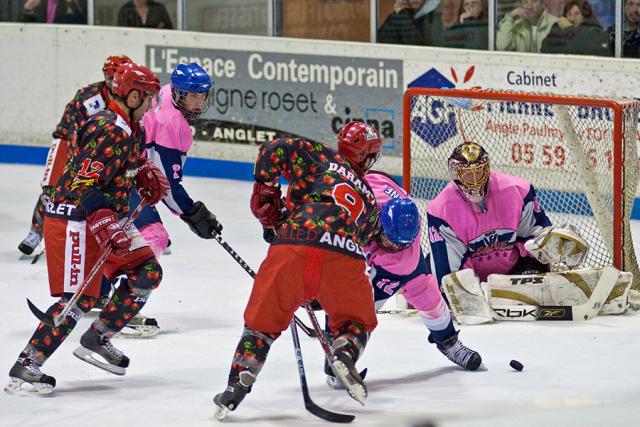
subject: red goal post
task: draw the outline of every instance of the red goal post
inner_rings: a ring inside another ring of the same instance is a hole
[[[410,88],[404,93],[403,130],[403,185],[419,203],[424,225],[426,204],[442,190],[448,181],[447,160],[454,147],[464,141],[476,141],[488,151],[492,168],[528,179],[534,186],[541,204],[554,224],[574,224],[591,245],[585,266],[598,267],[609,265],[634,273],[634,288],[638,288],[639,278],[629,221],[638,182],[638,135],[637,126],[640,103],[635,100],[489,90]],[[428,252],[427,232],[422,232],[423,246]]]

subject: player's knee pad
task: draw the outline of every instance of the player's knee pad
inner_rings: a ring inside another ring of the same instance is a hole
[[[162,268],[156,259],[153,258],[146,261],[135,270],[134,273],[128,276],[128,286],[132,293],[137,294],[135,295],[146,297],[155,289],[159,286],[162,278]]]
[[[426,312],[430,312],[438,307],[443,308],[444,304],[442,296],[438,287],[436,279],[431,275],[423,274],[409,281],[403,288],[403,295],[408,302],[419,311]]]
[[[153,252],[157,259],[160,257],[168,246],[169,236],[168,232],[162,222],[153,222],[153,223],[146,225],[139,230]]]

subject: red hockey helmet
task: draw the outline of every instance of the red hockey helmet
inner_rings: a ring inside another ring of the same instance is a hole
[[[102,70],[104,74],[105,80],[108,84],[110,84],[118,67],[123,64],[133,62],[128,56],[124,55],[110,55],[105,61]]]
[[[338,152],[345,157],[356,164],[364,170],[370,169],[373,165],[381,156],[382,139],[378,131],[370,125],[362,122],[353,121],[346,124],[341,130],[338,135]]]
[[[153,96],[157,95],[160,90],[160,82],[156,75],[146,67],[136,63],[130,62],[121,65],[117,68],[113,78],[111,90],[115,94],[121,97],[126,98],[132,90],[137,90],[146,95]]]

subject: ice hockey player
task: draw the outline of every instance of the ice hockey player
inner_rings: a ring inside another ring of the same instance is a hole
[[[86,121],[90,117],[97,112],[103,110],[112,97],[110,87],[116,68],[120,65],[132,61],[125,55],[107,57],[102,69],[104,77],[104,81],[93,83],[78,90],[72,100],[67,103],[62,116],[52,135],[53,139],[48,154],[44,174],[41,184],[42,190],[33,212],[31,229],[26,237],[17,248],[26,255],[31,255],[42,239],[42,229],[46,204],[52,194],[53,190],[74,150],[73,135]]]
[[[178,65],[171,74],[171,83],[161,87],[159,103],[144,115],[143,122],[146,133],[146,142],[147,156],[165,175],[170,185],[170,191],[162,200],[172,213],[180,216],[199,237],[209,239],[222,232],[222,226],[201,200],[194,202],[182,184],[183,169],[187,154],[193,142],[189,121],[202,115],[208,107],[207,99],[213,84],[204,69],[196,63]],[[153,251],[158,260],[167,247],[169,236],[157,210],[154,206],[145,206],[134,223]],[[139,316],[128,325],[136,330],[133,335],[151,336],[158,333],[159,328],[155,320]],[[108,299],[108,294],[111,289],[111,281],[104,279],[100,299]],[[128,205],[133,209],[139,203],[140,199],[134,191]]]
[[[377,324],[371,286],[366,274],[363,247],[375,233],[377,220],[374,195],[363,174],[379,159],[382,142],[379,134],[372,126],[359,122],[349,122],[338,134],[338,152],[322,144],[296,139],[278,139],[262,145],[255,166],[255,181],[250,205],[252,211],[265,229],[277,228],[277,233],[256,276],[251,295],[244,314],[245,328],[233,358],[226,390],[214,397],[216,419],[223,420],[229,410],[235,410],[250,390],[264,364],[272,343],[288,326],[296,309],[303,303],[317,299],[329,315],[334,338],[331,354],[333,368],[351,396],[362,404],[368,394],[365,385],[354,365],[365,347],[369,334]],[[288,215],[283,219],[281,196],[278,180],[282,174],[290,181],[287,199]]]
[[[581,264],[589,246],[574,227],[554,227],[540,205],[533,185],[524,179],[490,169],[489,155],[478,143],[464,142],[456,147],[448,160],[448,169],[451,180],[438,196],[428,204],[427,215],[432,271],[448,299],[456,319],[462,323],[480,323],[491,320],[492,316],[480,284],[491,274],[521,275],[548,272],[551,264],[563,264],[573,267]],[[463,306],[472,308],[473,312],[463,312]],[[457,297],[466,298],[466,302],[459,301]]]
[[[74,351],[75,355],[85,361],[115,374],[123,375],[130,361],[109,339],[122,328],[144,306],[150,294],[160,283],[162,271],[152,251],[135,227],[122,229],[128,209],[128,200],[134,184],[148,204],[154,204],[167,194],[168,184],[163,174],[149,161],[142,157],[145,148],[144,131],[138,124],[160,90],[159,80],[148,68],[134,63],[126,63],[118,67],[113,78],[112,89],[114,96],[104,110],[95,114],[76,132],[77,152],[65,170],[46,209],[44,236],[48,250],[46,254],[51,295],[60,299],[46,311],[51,315],[59,314],[83,281],[85,276],[106,248],[114,249],[104,267],[104,273],[110,277],[124,272],[129,278],[127,286],[120,286],[111,301],[81,338],[79,347]],[[100,275],[97,275],[60,325],[54,328],[40,323],[10,371],[10,380],[4,390],[10,393],[48,394],[52,392],[56,383],[54,378],[41,372],[40,368],[72,331],[80,317],[92,308],[100,289]]]
[[[476,370],[480,367],[482,360],[480,355],[462,344],[454,327],[451,316],[435,279],[431,274],[430,267],[423,254],[421,247],[421,221],[417,206],[402,187],[395,183],[391,177],[383,172],[373,171],[366,174],[366,179],[374,192],[379,212],[380,233],[365,248],[374,295],[376,309],[380,309],[387,300],[401,290],[404,297],[418,312],[425,325],[430,332],[428,341],[435,344],[440,352],[453,362],[467,370]],[[326,365],[327,383],[335,389],[339,384]]]

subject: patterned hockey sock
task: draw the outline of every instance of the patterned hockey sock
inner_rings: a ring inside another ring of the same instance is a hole
[[[334,334],[334,342],[341,338],[348,342],[346,349],[351,355],[354,362],[357,360],[362,353],[368,341],[369,333],[359,324],[355,322],[348,322],[338,329],[337,334]]]
[[[228,385],[232,385],[238,382],[240,377],[240,373],[248,370],[256,377],[264,365],[270,348],[273,342],[278,338],[280,334],[268,334],[259,332],[245,326],[243,333],[235,352],[230,371],[228,381]]]
[[[32,216],[32,229],[41,235],[43,231],[44,216],[46,203],[48,202],[49,198],[49,192],[51,191],[49,187],[44,187],[42,192],[39,197],[34,209]]]
[[[134,273],[129,274],[127,278],[122,279],[117,289],[109,302],[101,312],[99,318],[95,320],[92,326],[95,330],[109,338],[110,338],[125,327],[128,322],[143,308],[153,290],[159,286],[162,276],[162,270],[156,259],[154,258],[147,261],[141,266],[136,269]]]
[[[19,355],[19,359],[28,358],[41,365],[49,358],[71,333],[81,316],[89,311],[95,303],[95,298],[91,297],[82,296],[79,300],[76,306],[72,308],[67,316],[58,327],[51,327],[42,323],[39,324],[27,345]],[[54,316],[58,315],[64,308],[70,297],[64,297],[55,303],[47,310],[47,314]]]

